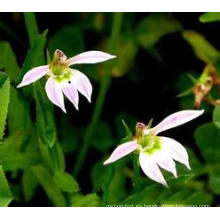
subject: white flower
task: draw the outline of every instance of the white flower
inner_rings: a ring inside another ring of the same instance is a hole
[[[59,107],[66,113],[64,102],[64,98],[63,94],[71,101],[78,111],[78,100],[79,102],[78,91],[87,98],[89,102],[91,102],[92,86],[89,80],[86,75],[75,69],[68,68],[70,66],[76,64],[89,64],[103,62],[113,58],[115,58],[115,56],[99,51],[90,51],[82,53],[71,58],[67,59],[66,55],[60,50],[56,50],[52,62],[48,65],[36,67],[27,72],[24,76],[21,83],[17,87],[19,88],[30,84],[36,81],[46,75],[50,78],[47,80],[45,88],[47,95],[51,102]]]
[[[148,128],[142,123],[137,123],[136,128],[136,134],[133,139],[133,140],[120,145],[116,148],[108,159],[104,163],[104,165],[109,164],[116,161],[121,158],[135,151],[139,151],[139,162],[141,167],[143,171],[148,177],[157,182],[167,186],[166,180],[164,179],[163,175],[160,170],[160,167],[172,173],[177,178],[177,173],[175,163],[177,161],[185,165],[189,170],[190,168],[189,161],[187,152],[185,148],[178,142],[173,139],[166,137],[156,135],[161,132],[183,124],[192,120],[203,114],[204,110],[185,110],[172,114],[166,118],[156,126],[152,128]]]

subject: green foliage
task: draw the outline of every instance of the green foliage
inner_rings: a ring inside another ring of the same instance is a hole
[[[44,34],[39,35],[34,41],[29,51],[28,52],[22,67],[21,74],[18,76],[20,76],[20,80],[22,79],[24,74],[29,70],[34,67],[41,65],[43,60],[44,60],[44,53],[43,53],[45,46],[46,40],[47,30],[42,33]]]
[[[77,192],[79,189],[78,183],[76,181],[73,177],[73,176],[66,172],[62,171],[56,171],[54,175],[53,179],[57,186],[62,190],[66,192]]]
[[[37,180],[41,186],[42,186],[46,193],[49,198],[53,204],[53,205],[58,206],[65,206],[66,204],[64,196],[59,188],[54,181],[52,176],[50,174],[43,166],[39,165],[32,168],[32,170],[37,179]]]
[[[203,14],[199,17],[199,21],[203,23],[211,22],[215,22],[220,20],[220,12],[207,12]]]
[[[5,73],[1,72],[0,73],[0,107],[0,141],[3,137],[4,133],[5,125],[8,109],[9,100],[10,92],[10,81],[8,77]]]
[[[168,205],[173,206],[183,206],[196,204],[201,205],[205,205],[210,204],[212,200],[212,196],[208,193],[201,191],[201,186],[197,186],[195,183],[193,184],[191,175],[187,175],[183,176],[179,176],[178,179],[168,179],[169,188],[166,188],[158,184],[154,184],[150,186],[148,186],[143,190],[130,196],[120,203],[121,205],[132,206],[153,206],[151,205],[160,206],[164,206]],[[202,198],[200,201],[200,196]]]
[[[140,45],[147,49],[150,49],[155,46],[156,43],[164,36],[168,34],[174,33],[181,30],[182,28],[179,22],[167,14],[165,13],[152,13],[140,22],[137,28],[137,38]],[[157,27],[159,26],[160,28]]]
[[[2,168],[0,165],[0,184],[1,182],[0,187],[0,207],[7,207],[12,200],[13,199],[8,183]]]
[[[214,193],[220,194],[219,186],[220,170],[219,162],[220,158],[220,147],[219,149],[220,143],[220,129],[217,128],[214,124],[215,123],[207,123],[198,127],[195,133],[195,139],[198,146],[199,146],[202,153],[206,160],[207,164],[208,164],[206,168],[209,175],[209,185],[211,189]]]
[[[96,194],[94,193],[90,193],[92,194],[88,194],[84,196],[79,194],[73,196],[72,201],[73,199],[72,206],[73,207],[97,207],[101,205],[100,200]]]
[[[218,58],[219,55],[219,51],[205,39],[202,35],[197,32],[188,30],[184,30],[182,33],[183,38],[190,44],[194,51],[197,57],[203,61],[207,63],[211,62]]]
[[[1,57],[0,58],[0,69],[3,69],[9,76],[11,80],[17,82],[18,80],[19,73],[20,69],[17,63],[16,57],[9,43],[5,41],[1,41],[0,44]]]
[[[62,50],[68,57],[72,57],[72,56],[82,52],[84,49],[84,37],[82,32],[80,29],[73,26],[66,26],[61,29],[55,32],[55,34],[50,38],[49,45],[49,50],[51,54],[54,53],[55,50],[58,49]]]
[[[216,126],[220,129],[220,106],[216,106],[213,112],[213,121]]]
[[[95,130],[94,131],[94,135],[96,138],[91,141],[95,148],[103,152],[105,152],[114,144],[113,137],[110,127],[106,123],[102,122],[99,122],[96,126]]]
[[[133,34],[134,33],[127,33],[123,35],[118,39],[118,40],[116,49],[114,54],[119,58],[115,60],[115,64],[113,70],[113,76],[118,77],[120,77],[124,75],[129,71],[133,64],[133,62],[138,50],[138,46],[135,38]],[[123,59],[119,59],[121,58],[123,58]]]
[[[22,187],[23,191],[24,199],[26,202],[31,200],[33,197],[36,191],[38,184],[36,177],[34,176],[32,170],[30,169],[25,169],[23,174],[22,177]]]
[[[10,25],[0,21],[0,31],[4,31],[22,46],[27,46],[21,49],[13,41],[13,49],[8,41],[0,41],[1,54],[0,59],[0,78],[0,139],[4,139],[0,144],[0,206],[8,206],[12,199],[27,206],[37,199],[42,206],[39,196],[35,193],[41,188],[48,198],[47,206],[62,206],[83,207],[123,205],[128,206],[167,206],[218,205],[218,195],[220,195],[220,107],[202,103],[200,109],[205,109],[204,124],[200,125],[195,121],[193,125],[196,129],[194,137],[195,141],[181,133],[181,143],[188,143],[187,149],[191,170],[176,161],[176,166],[179,177],[175,180],[170,173],[162,169],[163,174],[168,183],[169,189],[164,187],[145,176],[141,170],[137,153],[129,155],[108,166],[104,166],[103,162],[118,145],[133,139],[136,122],[148,119],[149,115],[144,116],[143,112],[147,110],[147,114],[152,114],[152,103],[155,93],[163,98],[163,94],[166,90],[172,94],[171,100],[166,100],[166,105],[155,111],[155,115],[159,115],[163,110],[170,113],[174,110],[192,109],[194,100],[193,87],[197,82],[201,82],[203,78],[201,67],[196,64],[192,65],[181,60],[180,73],[173,60],[162,59],[171,45],[162,46],[164,42],[177,41],[173,44],[179,46],[181,40],[178,32],[182,31],[182,36],[194,50],[197,57],[207,64],[212,64],[216,69],[216,73],[220,72],[219,51],[203,36],[210,36],[201,30],[204,35],[184,29],[185,23],[180,24],[177,14],[167,13],[149,13],[138,15],[134,13],[106,13],[72,13],[68,15],[68,24],[63,23],[57,30],[51,29],[39,34],[35,13],[25,13],[24,16],[29,42],[22,42]],[[22,89],[16,87],[26,72],[37,66],[48,64],[55,49],[60,49],[69,57],[88,50],[99,50],[116,55],[117,59],[102,64],[79,66],[79,69],[87,74],[93,86],[93,96],[91,105],[80,102],[80,111],[74,111],[71,103],[67,104],[68,114],[64,114],[49,101],[44,89],[47,76]],[[129,86],[135,96],[123,98],[117,107],[123,113],[112,111],[111,106],[104,106],[106,99],[119,95],[114,91],[124,90],[124,86]],[[202,23],[218,21],[220,13],[205,13],[199,18]],[[164,76],[172,80],[169,85],[159,88],[159,82],[166,69],[176,74]],[[219,86],[215,84],[210,94],[213,99],[219,99]],[[147,80],[146,87],[150,86],[154,89],[148,93],[141,89],[145,88],[142,81],[142,71]],[[149,72],[150,61],[155,65],[156,72]],[[141,69],[144,65],[139,66],[150,55],[154,56],[146,60],[146,69]],[[28,45],[27,56],[22,58],[23,51]],[[139,98],[141,105],[134,106]],[[187,49],[187,45],[183,40],[182,46]],[[180,100],[174,97],[181,93]],[[9,178],[10,184],[6,179],[4,171]],[[22,67],[17,64],[24,60]],[[125,100],[129,100],[129,109]],[[73,169],[74,176],[69,171]],[[156,78],[150,76],[158,74]],[[175,85],[171,83],[177,79]]]

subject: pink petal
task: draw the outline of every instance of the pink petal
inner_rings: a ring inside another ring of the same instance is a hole
[[[47,80],[45,87],[46,92],[48,97],[52,103],[59,107],[66,113],[65,107],[64,104],[64,98],[62,92],[62,88],[60,84],[56,82],[52,76]]]
[[[127,142],[118,146],[113,152],[109,158],[104,162],[104,165],[109,164],[116,161],[125,156],[129,154],[139,147],[139,146],[136,141],[131,141]]]
[[[172,114],[166,118],[156,126],[153,129],[152,127],[152,131],[156,134],[160,133],[161,132],[178,126],[188,122],[196,118],[202,114],[203,114],[204,110],[185,110],[177,112],[173,114]]]
[[[178,142],[171,138],[165,137],[160,137],[161,139],[161,144],[164,152],[166,152],[170,157],[179,162],[183,164],[189,169],[190,169],[188,154],[185,148]]]
[[[78,111],[78,107],[79,97],[78,92],[73,83],[72,84],[72,80],[69,80],[69,81],[62,84],[62,90],[65,95],[73,104]]]
[[[77,70],[73,69],[72,70],[72,79],[71,81],[78,91],[87,98],[89,102],[91,102],[92,86],[90,81],[86,75]]]
[[[116,57],[116,56],[111,55],[107,53],[99,51],[88,51],[75,56],[67,60],[67,63],[70,67],[70,65],[79,64],[90,64],[103,62]]]
[[[36,67],[28,71],[24,76],[21,83],[16,87],[19,88],[30,84],[36,81],[42,77],[50,71],[48,65],[46,65],[42,66]]]
[[[143,152],[140,152],[139,157],[139,162],[142,169],[145,174],[146,175],[151,179],[167,187],[168,186],[165,179],[164,179],[163,175],[160,170],[155,160],[150,156]]]

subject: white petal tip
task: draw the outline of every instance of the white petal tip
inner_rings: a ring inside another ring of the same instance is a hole
[[[161,183],[164,187],[169,188],[168,184],[166,182],[162,182],[164,183]]]
[[[107,160],[102,164],[104,165],[108,165],[110,163],[109,160]]]
[[[17,87],[18,88],[20,88],[24,86],[21,82]]]
[[[110,54],[109,59],[113,59],[117,57],[116,55],[111,55]]]
[[[189,164],[185,166],[190,170],[191,170],[191,168]]]
[[[62,110],[66,115],[67,112],[65,111],[67,110],[62,108]]]
[[[196,110],[199,111],[199,115],[201,115],[206,111],[204,109],[200,110]]]

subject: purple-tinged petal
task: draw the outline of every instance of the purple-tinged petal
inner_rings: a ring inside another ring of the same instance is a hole
[[[183,110],[170,115],[171,116],[166,117],[163,121],[158,124],[158,125],[151,129],[149,129],[155,133],[153,134],[157,134],[161,132],[178,126],[188,122],[196,118],[202,114],[203,114],[204,110]]]
[[[62,87],[60,83],[56,82],[52,76],[47,80],[45,87],[46,92],[48,97],[52,103],[61,108],[64,112],[65,114],[66,112],[66,110],[64,104],[64,99],[62,91]]]
[[[113,152],[109,158],[104,162],[104,165],[109,164],[116,161],[125,156],[129,154],[138,148],[139,146],[136,141],[131,141],[127,142],[118,146]]]
[[[87,98],[89,102],[91,102],[92,86],[90,81],[86,75],[77,70],[73,69],[72,70],[72,77],[71,82],[76,88],[79,92]]]
[[[151,179],[167,187],[169,187],[168,186],[165,179],[164,179],[163,175],[160,170],[156,162],[153,158],[154,157],[150,156],[143,152],[140,152],[139,157],[139,162],[142,169],[145,174],[146,175]]]
[[[171,138],[165,137],[160,137],[161,139],[161,145],[164,153],[165,151],[170,157],[179,162],[183,164],[189,169],[190,169],[188,154],[185,148],[178,142]]]
[[[77,110],[78,110],[78,106],[79,98],[78,92],[76,88],[73,84],[71,79],[67,82],[66,80],[62,85],[62,90],[66,97],[70,100]]]
[[[75,56],[71,58],[66,61],[69,66],[71,65],[78,64],[91,64],[103,62],[108,60],[111,59],[115,58],[117,56],[111,55],[109,54],[104,52],[98,51],[88,51]]]
[[[36,67],[28,71],[24,76],[21,83],[16,87],[19,88],[30,84],[36,81],[41,78],[49,72],[50,72],[48,65],[46,65],[42,66]]]

